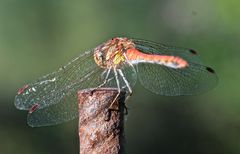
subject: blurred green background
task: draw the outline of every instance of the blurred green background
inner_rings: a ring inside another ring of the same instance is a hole
[[[182,0],[123,0],[119,1],[101,0],[90,1],[36,0],[0,0],[0,140],[0,154],[7,154],[23,153],[28,154],[49,154],[56,153],[60,154],[78,153],[79,148],[77,126],[77,120],[55,126],[48,127],[32,128],[26,125],[26,112],[17,110],[13,103],[17,89],[41,76],[51,72],[77,56],[82,52],[93,48],[99,44],[113,37],[122,36],[146,39],[172,45],[196,49],[205,63],[215,69],[219,77],[219,84],[214,90],[202,96],[182,97],[164,97],[153,94],[144,89],[139,83],[134,89],[134,93],[127,104],[130,109],[127,118],[125,127],[126,141],[126,152],[133,154],[152,153],[175,154],[240,154],[240,73],[239,69],[240,63],[240,53],[239,49],[240,43],[240,1],[236,0]]]

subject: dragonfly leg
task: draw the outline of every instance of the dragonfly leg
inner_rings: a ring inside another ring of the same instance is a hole
[[[120,74],[124,81],[129,91],[129,96],[128,94],[125,100],[125,101],[129,99],[132,94],[133,93],[130,85],[129,84],[129,83],[125,77],[122,71],[123,70],[118,69],[119,74]],[[126,114],[128,114],[128,110],[126,106],[127,105],[124,105],[125,111],[126,109]]]
[[[121,76],[123,79],[125,83],[128,88],[129,92],[129,94],[126,99],[127,100],[132,94],[132,90],[129,84],[129,83],[125,77],[122,71],[122,70],[119,69],[118,71]],[[127,60],[127,63],[131,66],[134,71],[135,72],[136,72],[135,67],[133,65],[128,59],[125,53],[123,54]]]
[[[111,109],[112,106],[120,94],[121,90],[119,81],[118,76],[118,74],[116,68],[112,69],[114,70],[114,73],[117,85],[118,91],[118,93],[115,97],[109,108]]]
[[[111,69],[108,69],[107,72],[106,76],[103,83],[98,86],[97,88],[99,88],[103,86],[107,83],[109,75],[111,71]],[[105,75],[105,70],[104,73]]]
[[[111,110],[114,103],[120,94],[121,90],[119,81],[118,76],[118,74],[116,68],[113,68],[115,78],[117,85],[118,90],[118,94],[116,95],[114,99],[110,105],[108,109],[110,109]]]
[[[109,69],[104,71],[103,71],[102,75],[103,75],[107,72],[106,76],[103,83],[99,85],[99,86],[92,89],[91,93],[93,93],[96,89],[100,88],[106,84],[109,80],[108,78],[111,71],[111,69]]]
[[[125,77],[121,69],[117,69],[117,70],[123,79],[129,91],[129,95],[131,96],[132,94],[132,90],[129,84],[129,83]]]
[[[126,53],[123,53],[124,57],[127,59],[127,63],[132,67],[134,71],[136,71],[134,66],[133,65],[129,60],[126,55]],[[137,66],[137,68],[138,68],[138,67]],[[138,73],[138,70],[137,71]]]
[[[105,77],[104,77],[108,70],[109,69],[105,69],[101,74],[99,78],[100,81],[104,80]]]
[[[118,92],[114,99],[109,106],[107,110],[107,113],[105,119],[107,121],[109,121],[111,115],[111,111],[114,111],[119,109],[115,109],[114,110],[113,105],[118,97],[119,97],[121,90],[119,81],[118,76],[118,74],[116,68],[113,68],[114,74],[118,89]]]

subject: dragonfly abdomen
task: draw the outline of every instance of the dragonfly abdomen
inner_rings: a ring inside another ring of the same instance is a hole
[[[165,55],[149,54],[144,53],[136,49],[128,49],[126,53],[127,58],[130,62],[134,64],[141,63],[151,63],[158,64],[173,68],[177,69],[180,68],[184,68],[188,66],[188,62],[181,58],[176,56]]]

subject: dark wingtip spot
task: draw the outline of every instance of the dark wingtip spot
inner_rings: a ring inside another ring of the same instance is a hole
[[[189,53],[190,52],[195,55],[197,55],[197,52],[195,50],[191,49],[189,49]]]
[[[211,73],[215,73],[215,72],[212,68],[208,67],[206,67],[206,70]]]

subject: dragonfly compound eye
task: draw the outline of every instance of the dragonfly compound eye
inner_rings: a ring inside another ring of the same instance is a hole
[[[96,50],[94,54],[94,59],[97,65],[98,65],[103,68],[107,67],[104,65],[106,65],[105,62],[106,61],[102,52],[98,50]]]

